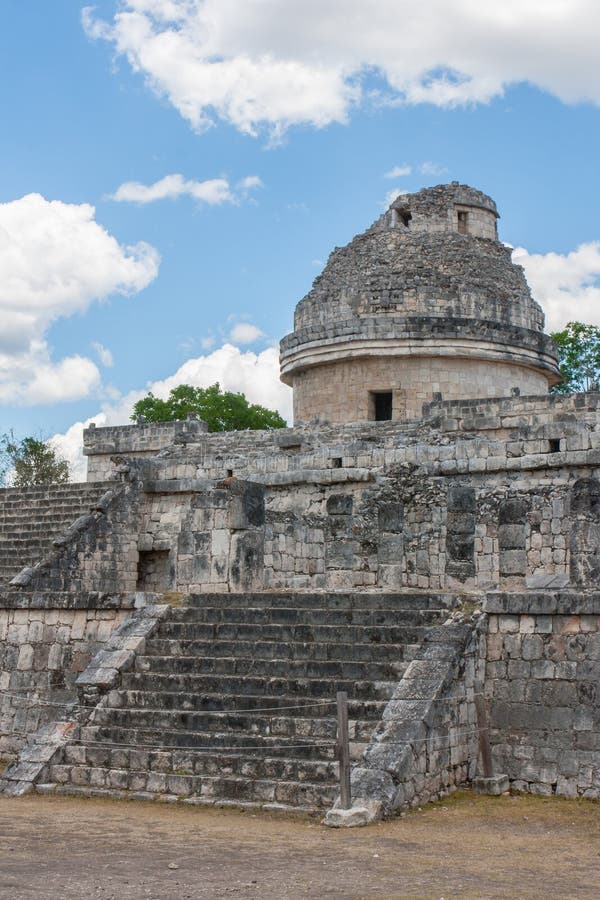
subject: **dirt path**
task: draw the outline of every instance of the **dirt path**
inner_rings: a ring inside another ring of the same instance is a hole
[[[518,797],[494,799],[465,795],[371,828],[339,831],[326,830],[313,820],[153,804],[38,797],[0,800],[0,898],[93,898],[97,900],[157,900],[234,897],[267,900],[398,898],[557,898],[597,898],[600,894],[600,805],[591,803]]]

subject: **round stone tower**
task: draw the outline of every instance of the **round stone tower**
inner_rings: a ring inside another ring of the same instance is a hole
[[[334,249],[324,270],[295,309],[294,331],[281,341],[281,377],[294,391],[294,416],[296,423],[316,418],[337,422],[419,418],[425,401],[509,396],[516,388],[523,395],[542,394],[560,380],[554,344],[544,332],[544,313],[532,298],[522,268],[511,261],[511,250],[498,241],[496,223],[498,216],[494,200],[475,189],[455,182],[399,196],[381,218],[345,247]]]

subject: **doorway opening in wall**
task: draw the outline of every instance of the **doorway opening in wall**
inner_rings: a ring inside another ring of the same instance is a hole
[[[458,210],[458,231],[460,234],[467,235],[468,233],[468,214],[466,211],[462,211]]]
[[[141,591],[164,591],[170,589],[170,574],[169,557],[170,555],[168,550],[158,550],[156,551],[140,551],[139,555],[136,590]]]
[[[369,397],[370,419],[377,421],[388,421],[392,419],[392,391],[387,391],[383,392],[371,392]]]

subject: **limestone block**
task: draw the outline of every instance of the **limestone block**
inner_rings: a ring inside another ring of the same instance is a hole
[[[472,786],[475,792],[481,794],[486,794],[494,796],[499,796],[509,790],[509,779],[507,775],[503,774],[489,777],[479,776],[473,780]]]
[[[354,805],[348,809],[343,809],[336,806],[327,812],[322,823],[328,827],[338,828],[343,827],[362,827],[380,820],[383,815],[383,806],[381,802],[377,801],[364,801],[358,805]]]

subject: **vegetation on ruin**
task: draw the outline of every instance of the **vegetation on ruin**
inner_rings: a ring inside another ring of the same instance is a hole
[[[551,336],[557,345],[559,366],[563,379],[560,383],[550,390],[554,393],[570,393],[583,391],[598,390],[600,382],[600,328],[596,326],[574,321],[568,323],[562,331],[552,333]]]
[[[0,486],[5,486],[8,478],[11,486],[20,487],[65,483],[69,481],[69,466],[67,461],[61,458],[53,447],[46,441],[32,437],[26,437],[18,441],[11,432],[0,437]]]
[[[210,432],[222,431],[275,429],[285,427],[286,423],[279,413],[257,404],[250,404],[243,393],[222,392],[218,383],[205,388],[195,387],[185,384],[173,388],[166,400],[158,398],[151,392],[134,405],[131,420],[138,422],[156,422],[184,420],[191,414],[206,422]]]

